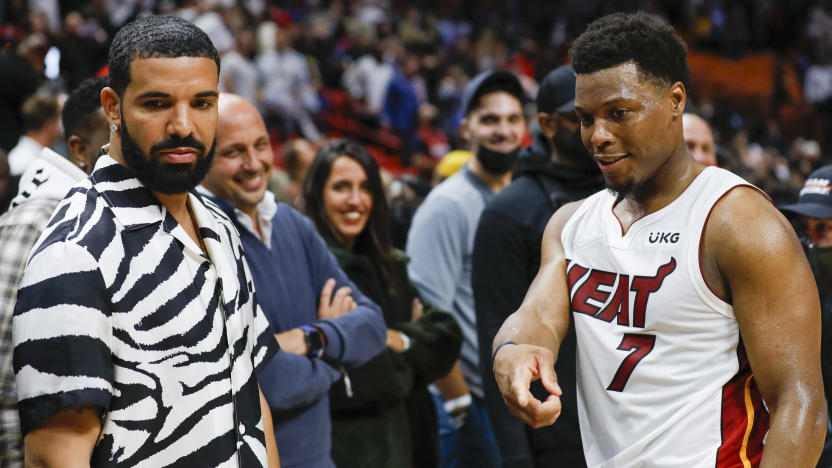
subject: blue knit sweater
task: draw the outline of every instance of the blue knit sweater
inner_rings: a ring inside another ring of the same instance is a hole
[[[383,350],[386,340],[386,326],[379,307],[362,294],[345,275],[310,220],[286,204],[280,203],[272,220],[271,249],[245,227],[237,222],[233,206],[226,201],[213,198],[234,221],[240,233],[247,261],[254,279],[257,299],[274,331],[279,333],[306,324],[312,324],[324,331],[328,343],[322,360],[280,351],[258,376],[261,388],[272,410],[282,467],[334,468],[330,458],[331,446],[331,428],[328,393],[331,385],[340,378],[339,366],[347,368],[364,363]],[[324,284],[331,277],[338,281],[335,290],[345,285],[352,289],[352,296],[359,307],[336,319],[318,320],[317,315],[319,296]]]

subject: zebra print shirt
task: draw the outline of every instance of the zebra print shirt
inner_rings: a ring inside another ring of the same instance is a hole
[[[255,298],[253,284],[236,228],[217,206],[193,191],[189,194],[210,257],[205,257],[198,245],[129,170],[106,155],[101,156],[92,175],[71,190],[58,207],[32,253],[20,285],[13,321],[14,359],[22,433],[27,433],[56,412],[74,404],[91,404],[103,407],[102,431],[91,458],[92,466],[156,467],[167,466],[265,466],[267,461],[255,368],[267,363],[278,347]]]

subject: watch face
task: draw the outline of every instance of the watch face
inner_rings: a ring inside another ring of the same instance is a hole
[[[322,352],[323,345],[319,330],[312,327],[308,327],[304,326],[303,329],[305,333],[305,339],[308,350],[307,351],[307,355],[310,356],[319,357]]]

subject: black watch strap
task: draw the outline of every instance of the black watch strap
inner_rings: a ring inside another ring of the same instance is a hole
[[[304,336],[307,347],[307,356],[320,358],[323,354],[324,349],[323,338],[320,330],[313,326],[309,325],[301,325],[300,327],[304,332]]]

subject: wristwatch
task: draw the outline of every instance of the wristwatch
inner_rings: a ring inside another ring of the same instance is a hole
[[[314,326],[308,325],[301,325],[299,328],[304,331],[304,336],[307,349],[307,356],[320,358],[323,354],[324,350],[324,339],[320,330]]]

